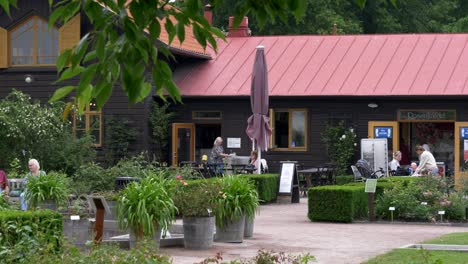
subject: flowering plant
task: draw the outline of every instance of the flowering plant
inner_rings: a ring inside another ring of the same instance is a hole
[[[328,125],[322,135],[321,141],[325,146],[327,155],[330,159],[330,161],[338,166],[338,175],[344,175],[349,167],[352,158],[354,154],[355,148],[357,146],[356,141],[356,136],[355,132],[353,128],[346,129],[342,121],[336,126]]]
[[[178,180],[178,184],[175,189],[173,200],[180,214],[184,217],[207,217],[212,216],[212,212],[216,210],[216,204],[214,201],[214,197],[218,194],[221,189],[221,186],[211,181],[202,180],[190,181],[190,183],[186,181],[180,175],[175,178]]]

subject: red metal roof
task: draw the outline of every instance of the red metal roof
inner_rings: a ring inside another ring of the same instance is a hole
[[[354,35],[302,36],[275,36],[228,38],[227,42],[220,42],[218,55],[213,55],[214,59],[178,68],[174,76],[183,96],[248,96],[250,92],[250,79],[257,45],[264,45],[268,67],[270,96],[372,96],[439,95],[468,95],[468,34],[401,34],[399,35]]]

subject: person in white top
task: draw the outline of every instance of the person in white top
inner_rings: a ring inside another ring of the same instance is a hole
[[[390,170],[396,172],[400,166],[400,162],[402,158],[402,153],[399,151],[397,151],[393,153],[393,159],[389,164]]]
[[[419,165],[416,170],[416,174],[423,174],[424,172],[429,173],[433,175],[438,175],[438,169],[435,158],[434,157],[431,152],[430,152],[426,150],[421,146],[417,146],[416,148],[416,152],[419,156],[420,157],[420,161]]]

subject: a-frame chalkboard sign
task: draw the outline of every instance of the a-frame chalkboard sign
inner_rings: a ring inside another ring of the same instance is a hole
[[[278,198],[278,203],[299,203],[300,201],[299,183],[296,164],[296,161],[281,161],[281,172],[279,185]]]

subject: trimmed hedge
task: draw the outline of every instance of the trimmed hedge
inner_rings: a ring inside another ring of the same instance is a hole
[[[14,248],[17,243],[23,243],[22,241],[26,236],[29,241],[33,237],[39,245],[50,245],[53,250],[58,251],[60,250],[60,242],[62,237],[63,229],[62,215],[57,212],[48,210],[30,211],[25,211],[8,210],[0,212],[0,247],[10,248]]]
[[[355,219],[363,218],[368,215],[368,195],[365,191],[365,182],[354,182],[343,185],[325,186],[312,188],[308,190],[308,216],[310,220],[315,221],[346,222],[351,222]],[[391,177],[378,180],[375,196],[375,199],[384,192],[385,189],[391,189],[397,184],[407,185],[409,182],[422,180],[422,177]]]
[[[354,181],[354,176],[352,175],[342,175],[340,176],[336,176],[336,185],[342,185],[350,183],[353,183]]]
[[[346,222],[351,222],[355,219],[359,218],[363,218],[367,216],[368,206],[368,195],[364,191],[364,186],[322,186],[318,187],[315,187],[308,190],[308,216],[310,220],[315,221]]]
[[[245,177],[252,181],[256,187],[261,203],[266,203],[274,201],[277,199],[277,195],[279,188],[279,174],[245,174],[239,176]]]

